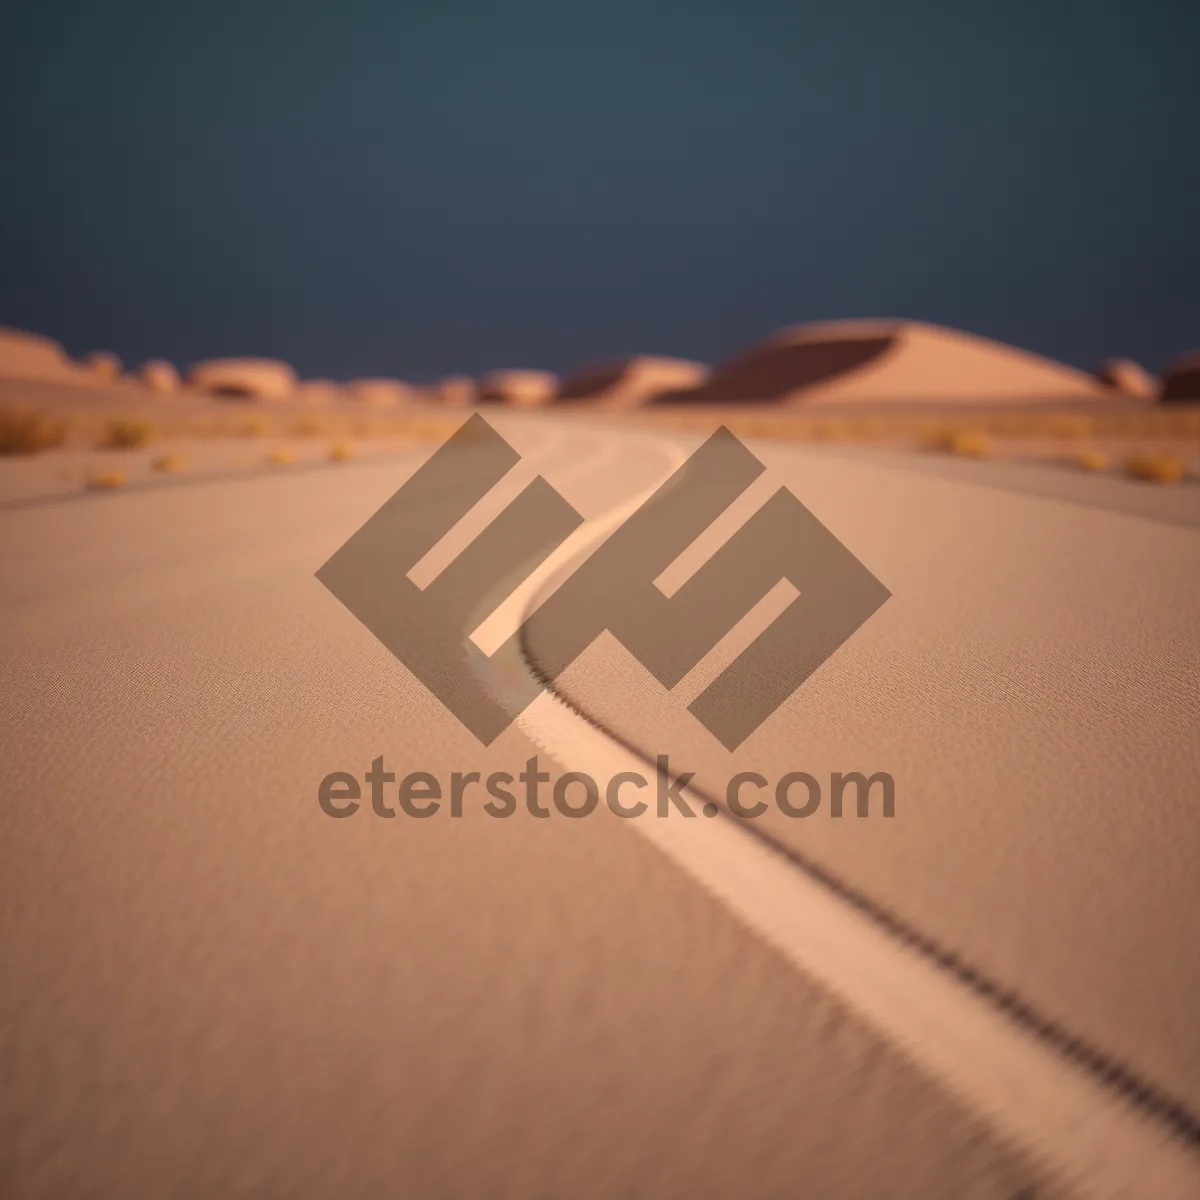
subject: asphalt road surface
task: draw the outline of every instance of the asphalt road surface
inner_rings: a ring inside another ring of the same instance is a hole
[[[314,578],[314,572],[398,488],[424,454],[0,508],[3,699],[1,1194],[14,1197],[247,1196],[595,1197],[1200,1195],[1200,958],[1196,799],[1200,794],[1200,534],[1176,514],[1110,498],[945,476],[920,459],[755,446],[770,470],[739,512],[786,485],[888,586],[893,598],[733,755],[716,746],[678,702],[713,663],[668,695],[611,639],[601,638],[519,722],[483,749]],[[460,816],[330,819],[316,801],[328,773],[364,774],[378,755],[395,774],[518,771],[535,753],[550,776],[665,754],[716,802],[732,772],[887,771],[895,780],[895,817],[763,816],[748,834],[725,813],[684,823],[697,848],[671,842],[677,821],[623,821],[601,807],[587,820],[490,817],[469,801]],[[524,457],[509,486],[540,473],[589,520],[658,485],[695,443],[569,421],[509,418],[500,427]]]

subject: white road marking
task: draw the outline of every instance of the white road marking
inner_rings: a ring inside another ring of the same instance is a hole
[[[1047,1172],[1059,1185],[1082,1196],[1122,1196],[1164,1200],[1200,1195],[1200,1159],[1167,1131],[982,998],[966,984],[901,944],[872,920],[728,818],[656,817],[652,810],[632,824],[803,973],[823,985]],[[546,691],[518,719],[519,726],[551,756],[602,781],[624,771],[645,771],[643,760]],[[657,484],[585,526],[532,576],[512,599],[528,614],[543,597],[543,590],[613,530],[654,491]],[[668,474],[685,458],[683,452],[664,442],[673,459]],[[704,801],[684,790],[695,813]]]

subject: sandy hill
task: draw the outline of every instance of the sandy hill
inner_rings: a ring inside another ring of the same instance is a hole
[[[1164,372],[1160,399],[1165,402],[1200,402],[1200,352],[1192,352],[1181,356],[1170,363]]]
[[[1104,360],[1097,369],[1096,374],[1101,383],[1117,390],[1124,397],[1142,399],[1155,399],[1160,389],[1159,381],[1140,364],[1133,360],[1124,357]]]
[[[706,383],[710,370],[702,364],[686,360],[655,356],[633,356],[581,371],[564,379],[558,391],[557,401],[561,403],[585,403],[603,408],[634,408],[650,401],[656,395],[664,391],[694,388]]]
[[[78,363],[69,358],[60,343],[50,338],[6,327],[0,327],[0,377],[52,383],[70,383],[90,385],[102,385],[112,382],[120,372],[120,363],[114,356],[99,354],[93,356],[94,365]]]
[[[478,401],[486,403],[502,403],[518,407],[537,407],[550,402],[554,397],[558,382],[555,375],[546,371],[527,369],[508,369],[489,372],[480,379],[478,385]]]
[[[369,405],[381,407],[390,407],[410,403],[415,397],[414,389],[407,383],[398,379],[382,377],[372,377],[351,380],[343,387],[349,398]]]
[[[915,321],[887,320],[857,320],[817,323],[787,328],[717,368],[706,385],[663,393],[658,403],[768,403],[957,402],[1024,402],[1113,398],[1115,392],[1087,373],[1020,349],[967,333]]]
[[[251,400],[275,401],[288,399],[294,395],[299,381],[290,365],[273,359],[242,357],[208,360],[193,364],[188,371],[188,383],[198,390],[221,396]]]

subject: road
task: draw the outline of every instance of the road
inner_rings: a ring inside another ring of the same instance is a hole
[[[315,580],[312,573],[393,493],[423,455],[62,500],[1,511],[5,816],[2,846],[5,1063],[0,1189],[6,1196],[689,1196],[1098,1194],[1116,1178],[1192,1181],[1191,1115],[1200,1112],[1196,842],[1200,533],[1175,520],[939,476],[912,460],[877,462],[809,449],[759,447],[771,486],[787,486],[889,587],[894,597],[748,742],[728,756],[610,640],[598,641],[520,723],[482,749]],[[734,878],[737,830],[726,816],[699,822],[706,844],[688,851],[657,821],[491,818],[467,804],[462,818],[330,820],[316,804],[319,782],[334,770],[362,775],[380,754],[395,773],[515,770],[536,753],[552,774],[638,751],[669,754],[717,799],[732,766],[764,773],[888,770],[897,781],[894,819],[762,818],[751,838],[779,886],[753,903]],[[509,418],[501,427],[524,456],[513,482],[540,472],[589,520],[656,485],[693,443],[578,422]],[[1007,1100],[975,1053],[949,1054],[928,1031],[931,1011],[948,1031],[989,1028],[1013,1044]],[[857,985],[798,923],[794,886],[807,888],[866,970]],[[1039,1139],[1014,1112],[1049,1080],[1075,1105],[1073,1130]],[[864,995],[873,969],[896,962],[908,999],[884,1013]],[[1125,1163],[1104,1158],[1104,1140],[1128,1149]]]

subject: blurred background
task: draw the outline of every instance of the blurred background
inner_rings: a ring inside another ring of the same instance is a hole
[[[3,18],[0,324],[51,334],[74,355],[103,346],[127,362],[248,354],[280,357],[306,376],[387,375],[419,380],[513,365],[563,372],[582,363],[645,351],[713,362],[781,325],[843,315],[916,317],[983,334],[1080,366],[1126,355],[1154,370],[1196,343],[1200,319],[1195,47],[1200,37],[1200,10],[1178,3],[839,3],[611,0],[602,6],[543,2],[313,3],[70,3],[7,6]]]

